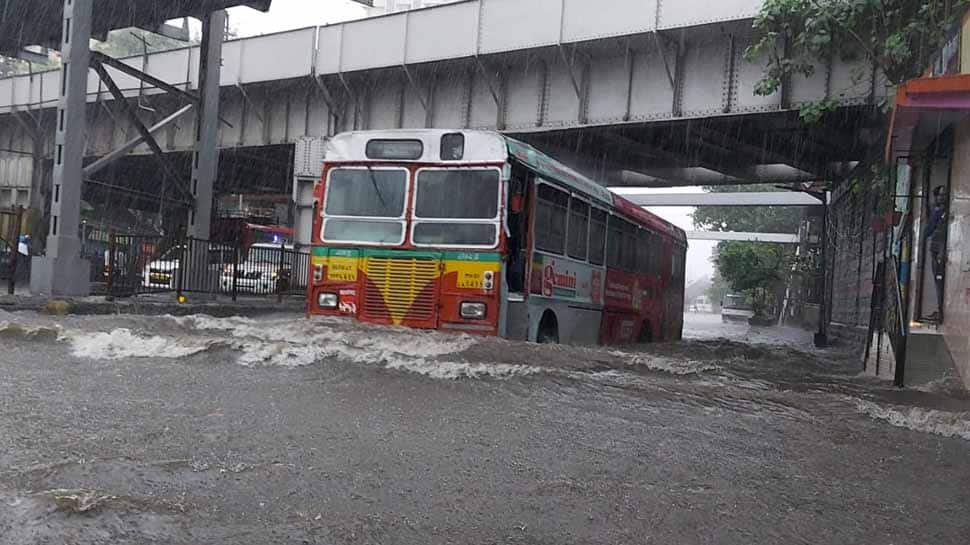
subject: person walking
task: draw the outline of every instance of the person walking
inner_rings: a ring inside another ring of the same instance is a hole
[[[944,295],[943,291],[946,259],[946,240],[948,220],[947,193],[943,185],[933,189],[933,202],[924,238],[928,241],[934,279],[937,293],[938,305],[937,309],[929,318],[939,320],[942,314]]]

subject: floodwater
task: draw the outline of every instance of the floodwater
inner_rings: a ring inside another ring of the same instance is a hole
[[[716,316],[688,315],[685,342],[618,349],[542,346],[302,318],[53,317],[0,312],[0,543],[140,544],[411,543],[615,544],[628,543],[970,543],[970,399],[943,390],[897,391],[886,383],[859,376],[860,364],[838,352],[811,349],[811,332],[720,323]]]

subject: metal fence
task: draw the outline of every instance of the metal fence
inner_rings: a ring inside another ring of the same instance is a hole
[[[890,347],[893,352],[895,364],[894,383],[901,388],[904,384],[904,379],[907,351],[908,330],[906,322],[906,308],[903,302],[903,288],[898,275],[900,264],[894,257],[887,268],[883,319],[883,328],[890,341]]]
[[[306,289],[310,258],[308,250],[296,249],[282,245],[255,244],[247,246],[237,242],[229,244],[190,238],[171,238],[112,234],[109,238],[108,250],[104,272],[108,296],[121,297],[150,293],[200,293],[229,296],[235,300],[239,297],[282,297],[288,295],[302,296]]]
[[[866,350],[865,361],[869,360],[874,350],[875,372],[879,376],[881,366],[891,356],[895,366],[894,373],[894,381],[897,386],[903,386],[906,360],[908,335],[905,320],[906,309],[904,305],[902,287],[899,281],[899,261],[891,257],[888,264],[884,261],[879,262],[874,277],[869,330]],[[884,336],[889,342],[883,342]]]

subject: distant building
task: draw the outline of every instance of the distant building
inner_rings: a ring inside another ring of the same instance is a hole
[[[454,2],[458,0],[374,0],[374,7],[368,10],[370,15],[378,15],[434,6]]]

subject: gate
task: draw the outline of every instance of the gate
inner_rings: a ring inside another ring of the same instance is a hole
[[[24,210],[21,206],[13,209],[0,209],[0,279],[7,279],[7,293],[13,296],[17,278],[18,264],[20,257],[19,247],[20,237],[24,232]]]

